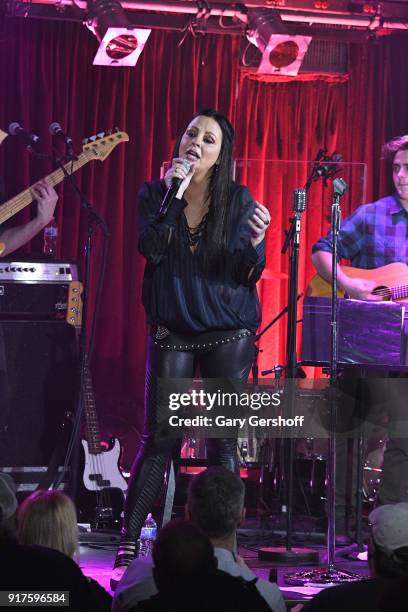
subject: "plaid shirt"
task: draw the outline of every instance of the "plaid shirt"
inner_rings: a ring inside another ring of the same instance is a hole
[[[362,205],[349,217],[342,221],[338,239],[338,249],[339,259],[349,259],[352,266],[365,269],[370,269],[398,261],[408,264],[408,214],[402,206],[396,194],[379,199],[373,203]],[[332,240],[331,231],[325,237],[316,242],[313,248],[313,253],[317,251],[332,252]]]

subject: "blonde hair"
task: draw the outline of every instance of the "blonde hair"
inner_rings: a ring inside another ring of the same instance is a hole
[[[18,510],[17,521],[17,538],[20,544],[29,545],[39,545],[58,550],[72,558],[78,549],[78,534],[76,510],[74,505],[70,498],[62,492],[40,490],[35,492],[25,499]]]

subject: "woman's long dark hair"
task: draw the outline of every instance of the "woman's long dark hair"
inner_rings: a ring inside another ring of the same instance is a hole
[[[227,225],[228,209],[232,179],[232,155],[234,135],[234,130],[228,119],[222,114],[212,109],[206,109],[196,113],[193,117],[205,116],[214,119],[218,124],[222,132],[222,140],[218,166],[214,166],[209,186],[209,194],[210,202],[206,230],[203,235],[202,242],[199,246],[199,251],[205,270],[213,269],[216,262],[221,260],[227,245]],[[178,157],[181,140],[191,120],[179,136],[174,147],[173,157]]]

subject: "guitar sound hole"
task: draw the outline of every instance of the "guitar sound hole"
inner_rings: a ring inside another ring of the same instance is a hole
[[[392,298],[391,290],[388,287],[384,286],[379,286],[374,289],[372,293],[375,295],[380,295],[383,301],[390,301]]]

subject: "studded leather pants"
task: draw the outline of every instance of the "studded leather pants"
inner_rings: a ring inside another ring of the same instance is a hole
[[[186,351],[169,351],[158,348],[149,338],[145,384],[145,417],[144,430],[140,448],[132,467],[125,507],[122,535],[128,541],[137,539],[146,517],[153,505],[160,491],[167,462],[178,440],[162,435],[157,425],[157,398],[159,378],[192,379],[199,365],[202,378],[227,378],[234,380],[247,381],[254,354],[254,336],[248,336],[232,342],[220,345],[208,352]],[[237,453],[237,442],[235,438],[216,438],[206,440],[207,458],[209,465],[222,465],[238,474],[239,469]]]

